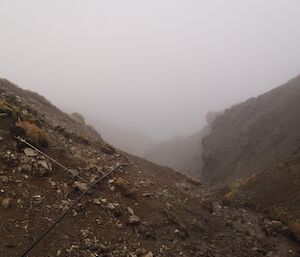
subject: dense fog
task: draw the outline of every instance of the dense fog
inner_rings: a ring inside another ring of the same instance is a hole
[[[68,113],[75,111],[82,113],[89,122],[94,124],[108,141],[118,144],[118,138],[127,141],[122,148],[126,148],[126,144],[142,144],[141,152],[155,141],[165,140],[178,135],[187,136],[198,132],[205,123],[205,114],[209,111],[219,111],[235,103],[264,92],[285,82],[299,73],[300,61],[300,18],[299,14],[300,4],[299,0],[246,0],[242,1],[232,0],[193,0],[160,0],[146,1],[136,0],[102,1],[98,0],[80,1],[70,0],[34,1],[0,0],[0,76],[6,78],[24,88],[39,92]]]

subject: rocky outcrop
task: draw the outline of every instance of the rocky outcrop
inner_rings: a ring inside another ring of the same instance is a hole
[[[287,156],[299,146],[300,140],[300,79],[300,75],[285,84],[257,97],[248,100],[242,103],[235,105],[228,109],[212,123],[211,133],[204,138],[203,143],[203,153],[202,155],[204,163],[203,172],[203,177],[212,182],[229,183],[237,178],[249,176],[270,166],[275,162]]]

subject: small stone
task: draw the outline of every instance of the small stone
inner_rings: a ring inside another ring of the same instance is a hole
[[[147,254],[147,253],[146,249],[142,248],[138,248],[136,251],[136,255],[138,256],[142,256],[146,254]]]
[[[55,187],[56,185],[57,184],[53,181],[50,181],[51,187]]]
[[[48,171],[52,171],[52,165],[46,161],[44,160],[39,160],[37,163],[41,166],[45,167],[43,168],[50,170]]]
[[[283,230],[283,226],[282,222],[276,220],[272,220],[274,221],[271,221],[271,229],[276,232],[281,232]]]
[[[102,203],[107,203],[107,199],[104,198],[102,199],[101,200]]]
[[[86,238],[90,232],[89,231],[88,229],[81,229],[80,231],[84,238],[85,237]]]
[[[109,208],[107,209],[114,210],[115,209],[115,205],[112,203],[108,203],[107,207]]]
[[[32,166],[28,164],[25,164],[21,167],[19,167],[17,168],[21,168],[20,172],[30,173],[32,170]],[[18,169],[17,171],[19,172]]]
[[[37,205],[41,203],[43,201],[43,197],[40,195],[35,195],[31,198],[33,198],[33,203]]]
[[[86,183],[81,182],[77,181],[75,181],[73,187],[81,191],[82,192],[84,192],[88,190],[88,184]]]
[[[62,190],[66,196],[67,195],[68,195],[70,191],[68,185],[65,183],[64,182],[62,186]]]
[[[24,152],[27,157],[33,157],[37,156],[37,153],[31,148],[26,148],[25,147]]]
[[[34,175],[41,176],[41,177],[46,175],[50,172],[52,171],[52,167],[51,163],[50,163],[45,160],[38,160],[37,162],[32,165],[32,172]]]
[[[143,193],[142,195],[143,197],[150,198],[151,196],[151,194],[149,193]]]
[[[103,253],[107,251],[107,247],[104,245],[100,243],[100,245],[98,242],[97,246],[97,250],[101,253]]]
[[[101,203],[101,201],[99,199],[95,198],[94,200],[93,198],[93,203],[97,205],[100,205]]]
[[[116,224],[119,229],[121,229],[123,226],[121,222],[120,224],[119,220]]]
[[[128,207],[127,210],[128,210],[129,214],[134,215],[134,212],[132,208],[130,207]]]
[[[9,178],[6,176],[1,176],[0,179],[3,183],[5,183],[9,182]]]
[[[148,253],[143,256],[146,257],[153,257],[154,256],[152,252],[150,250]]]
[[[61,256],[62,251],[60,250],[58,250],[56,254],[56,256]]]
[[[72,169],[70,173],[72,178],[74,178],[79,175],[79,174],[78,170],[74,169]]]
[[[4,209],[8,209],[11,205],[11,203],[12,199],[8,198],[4,198],[2,201],[2,206]]]
[[[133,215],[129,216],[128,220],[129,224],[134,225],[139,224],[140,220],[136,215]]]

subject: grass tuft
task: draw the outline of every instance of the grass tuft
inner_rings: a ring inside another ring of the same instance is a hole
[[[32,144],[37,147],[48,147],[49,143],[49,140],[47,135],[45,131],[35,125],[35,124],[28,121],[24,121],[18,120],[16,123],[16,127],[20,128],[22,133],[27,141],[28,141]]]

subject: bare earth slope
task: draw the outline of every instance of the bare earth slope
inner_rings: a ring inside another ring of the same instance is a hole
[[[79,201],[71,211],[27,256],[54,256],[74,257],[109,256],[164,256],[168,257],[187,256],[244,257],[257,256],[299,256],[299,247],[281,236],[265,235],[262,225],[264,218],[255,216],[241,209],[233,209],[223,206],[216,200],[211,199],[205,188],[199,182],[172,170],[130,155],[125,156],[103,141],[99,135],[89,127],[75,121],[68,115],[63,113],[43,98],[31,92],[24,91],[5,80],[1,80],[0,89],[0,208],[0,256],[11,257],[19,256],[36,237],[84,191],[89,184],[121,163],[128,163],[128,156],[132,162],[130,166],[116,169],[108,178],[100,183]],[[70,169],[73,174],[67,173],[65,169],[52,162],[17,139],[16,136],[21,136]]]
[[[225,183],[229,183],[236,178],[245,177],[262,170],[288,156],[299,146],[300,140],[300,75],[285,84],[255,98],[252,98],[243,103],[234,106],[227,110],[213,122],[211,132],[203,141],[203,159],[204,163],[203,172],[204,177],[210,181]]]
[[[286,226],[286,232],[291,233],[300,243],[300,146],[291,156],[277,163],[275,163],[270,167],[259,173],[252,176],[244,181],[240,181],[240,187],[229,198],[236,204],[249,207],[256,210],[258,212],[262,212],[267,215],[272,219],[280,220]],[[230,195],[230,193],[224,197]]]

